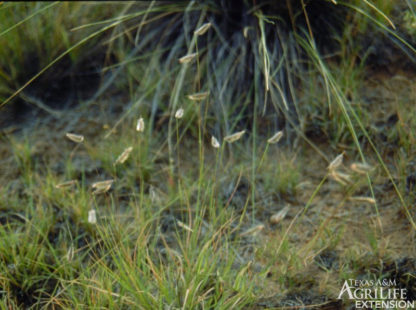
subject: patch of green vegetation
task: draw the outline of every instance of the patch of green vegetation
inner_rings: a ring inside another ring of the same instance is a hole
[[[0,299],[2,308],[244,309],[328,306],[339,307],[349,302],[336,300],[345,278],[400,276],[410,267],[415,252],[414,243],[413,173],[410,162],[414,156],[414,114],[409,103],[416,97],[411,85],[398,89],[372,89],[368,60],[373,54],[357,37],[388,32],[403,51],[414,52],[414,48],[399,31],[393,1],[299,1],[289,2],[255,1],[232,2],[177,3],[151,2],[103,3],[4,3],[0,5],[0,72],[0,106],[11,110],[8,125],[3,127],[0,145],[2,170],[0,212]],[[371,92],[388,94],[380,100],[383,112],[371,105]],[[407,3],[403,28],[409,28],[413,6]],[[53,72],[70,72],[69,80],[55,78]],[[75,83],[93,69],[95,78]],[[58,85],[54,95],[45,95],[55,81]],[[408,81],[398,73],[388,81]],[[402,284],[413,294],[412,281]],[[69,92],[61,84],[70,80]],[[27,114],[24,122],[15,115]],[[378,267],[380,261],[390,268]]]

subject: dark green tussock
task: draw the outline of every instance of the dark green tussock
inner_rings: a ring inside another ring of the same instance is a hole
[[[411,1],[249,0],[241,1],[140,1],[132,2],[22,3],[5,2],[0,4],[0,222],[0,309],[350,309],[355,301],[338,297],[346,279],[393,281],[395,287],[406,291],[409,302],[415,298],[414,278],[415,236],[415,134],[414,42],[416,9]]]

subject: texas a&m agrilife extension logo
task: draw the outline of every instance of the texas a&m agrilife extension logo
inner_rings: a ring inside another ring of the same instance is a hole
[[[396,280],[382,279],[384,280],[363,280],[347,279],[344,283],[339,294],[338,299],[348,299],[355,302],[355,307],[358,309],[414,309],[416,305],[416,301],[407,299],[407,288],[397,288]]]

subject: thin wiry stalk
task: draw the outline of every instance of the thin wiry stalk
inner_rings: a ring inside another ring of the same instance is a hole
[[[321,72],[327,79],[331,88],[333,94],[335,95],[337,104],[340,108],[347,123],[355,144],[360,155],[362,161],[366,162],[365,154],[364,155],[351,119],[349,113],[351,113],[357,123],[370,144],[384,170],[392,183],[404,209],[408,218],[414,229],[416,229],[416,225],[394,180],[389,170],[386,166],[372,140],[369,136],[357,114],[348,102],[339,88],[331,74],[319,57],[313,44],[309,44],[300,38],[301,43],[313,58]],[[372,187],[372,183],[369,175],[367,173],[367,183],[373,195],[374,191]],[[381,222],[377,204],[374,205],[379,223]]]
[[[170,99],[169,109],[171,113],[177,109],[180,95],[182,90],[186,72],[188,68],[187,65],[182,65],[181,68],[177,78],[176,78],[175,82]],[[173,145],[171,140],[172,132],[172,126],[173,118],[170,116],[168,124],[168,135],[167,139],[168,143],[169,161],[171,175],[173,175]],[[186,54],[192,54],[197,39],[197,35],[193,35]],[[205,16],[205,10],[203,10],[200,15],[198,24],[196,25],[201,25],[203,20]],[[194,3],[192,0],[187,7],[184,13],[185,14],[192,9]]]
[[[31,19],[37,15],[54,6],[60,2],[58,1],[57,1],[45,6],[38,10],[34,12],[22,20],[10,27],[6,29],[2,32],[0,33],[0,37],[4,35],[21,25],[27,21]]]

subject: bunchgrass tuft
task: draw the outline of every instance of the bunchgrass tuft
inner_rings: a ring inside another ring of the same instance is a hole
[[[400,6],[391,1],[252,1],[68,3],[0,3],[0,106],[6,109],[0,117],[0,304],[4,309],[171,309],[346,308],[354,306],[350,299],[337,299],[345,279],[382,279],[393,277],[415,297],[411,278],[415,260],[414,192],[416,181],[413,160],[416,150],[413,73],[389,63],[376,67],[377,44],[389,47],[393,56],[404,50],[409,68],[416,51],[412,44],[414,7],[409,1]]]

